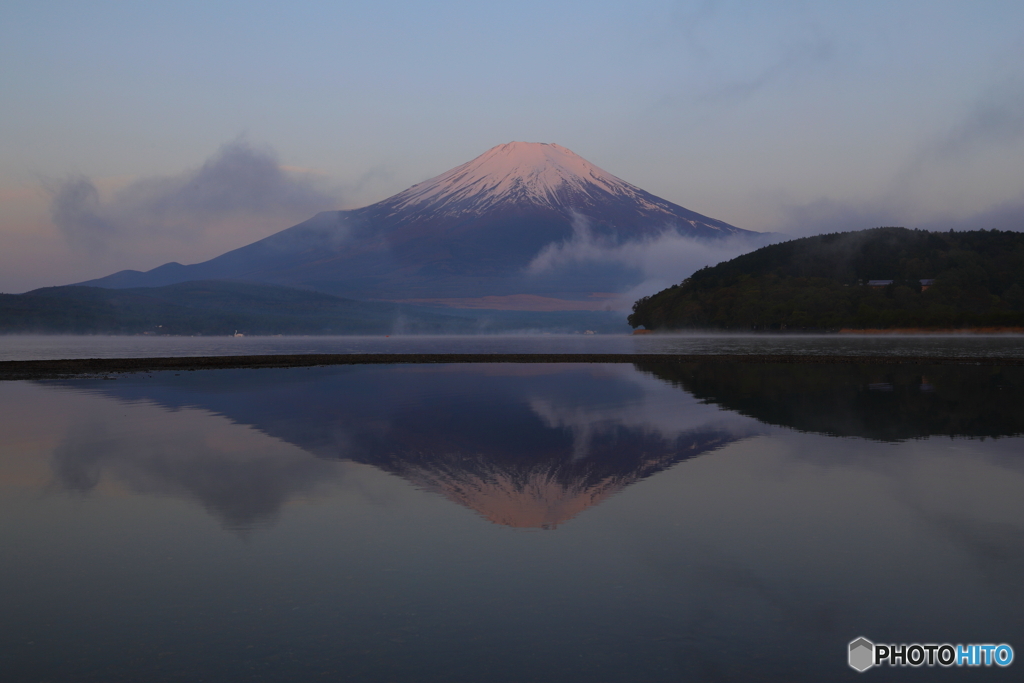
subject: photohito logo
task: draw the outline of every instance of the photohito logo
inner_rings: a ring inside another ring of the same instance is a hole
[[[879,666],[884,663],[890,666],[981,666],[993,666],[1006,667],[1012,663],[1014,656],[1012,646],[1005,644],[921,644],[917,643],[905,644],[876,644],[861,636],[848,644],[848,664],[860,673],[874,666]]]

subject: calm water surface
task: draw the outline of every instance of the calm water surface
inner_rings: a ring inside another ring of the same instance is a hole
[[[1024,335],[805,335],[524,335],[403,336],[377,337],[342,336],[234,337],[67,336],[51,335],[0,335],[0,360],[155,357],[327,353],[616,353],[873,355],[959,357],[1024,357]]]
[[[846,643],[861,635],[878,642],[1009,643],[1024,657],[1024,369],[977,366],[638,365],[413,365],[184,372],[61,381],[0,383],[0,664],[4,681],[707,681],[1020,680],[1022,661],[1003,669],[890,669],[857,674],[846,665]]]

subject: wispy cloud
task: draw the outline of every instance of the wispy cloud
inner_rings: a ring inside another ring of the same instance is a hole
[[[672,21],[671,25],[677,36],[682,38],[682,43],[691,49],[693,53],[705,58],[710,55],[710,51],[703,43],[700,30],[713,20],[718,11],[719,2],[715,0],[704,0],[693,7],[682,4],[677,4],[672,14]]]
[[[821,198],[804,204],[791,204],[780,207],[781,219],[777,228],[791,238],[828,233],[854,231],[883,226],[899,226],[914,227],[908,224],[908,210],[897,202],[889,200],[860,201],[856,202],[835,200],[831,198]]]
[[[592,231],[589,222],[584,216],[576,215],[573,220],[573,234],[570,239],[549,245],[538,254],[528,266],[527,272],[531,274],[547,274],[581,265],[615,265],[638,270],[642,277],[642,282],[610,303],[615,309],[627,310],[638,297],[651,294],[681,281],[700,268],[726,261],[783,237],[776,235],[731,236],[723,239],[699,239],[682,235],[668,226],[656,236],[640,240],[617,243]]]
[[[963,117],[942,134],[925,146],[916,159],[918,165],[936,161],[957,160],[982,148],[1013,143],[1024,138],[1024,80],[1017,78],[999,84],[980,95]]]
[[[318,211],[338,207],[340,197],[325,190],[324,181],[317,174],[292,172],[284,169],[271,151],[256,148],[239,139],[223,146],[199,168],[176,175],[136,180],[104,200],[93,179],[80,175],[48,183],[52,196],[50,206],[52,219],[65,238],[74,246],[96,254],[110,250],[125,251],[130,245],[156,239],[162,243],[200,240],[206,232],[227,221],[258,217],[262,220],[287,215],[311,215]]]
[[[994,205],[981,211],[963,216],[937,218],[924,223],[920,227],[925,229],[937,231],[956,230],[976,230],[981,229],[1011,231],[1024,231],[1024,191],[1017,198]]]
[[[955,230],[960,231],[985,229],[989,230],[1024,231],[1024,191],[1017,198],[998,203],[976,212],[924,216],[907,201],[902,202],[892,197],[870,201],[853,202],[822,198],[805,204],[782,206],[778,229],[788,237],[801,237],[826,233],[855,231],[885,226],[897,226],[935,231]]]
[[[743,102],[761,91],[771,87],[790,76],[832,61],[835,56],[835,47],[832,41],[823,39],[799,43],[786,48],[778,58],[748,78],[734,80],[712,89],[699,98],[699,102],[707,104],[724,105],[731,105]]]

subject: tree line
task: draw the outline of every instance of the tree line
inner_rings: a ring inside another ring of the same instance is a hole
[[[635,302],[628,324],[653,330],[681,329],[826,331],[842,329],[1024,327],[1024,233],[992,230],[939,233],[895,227],[885,227],[862,231],[819,235],[768,246],[717,265],[699,270],[679,284]],[[883,286],[868,286],[870,280],[891,281]]]

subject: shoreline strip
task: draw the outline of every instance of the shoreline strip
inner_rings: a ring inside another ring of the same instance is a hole
[[[398,354],[314,354],[134,358],[112,358],[0,361],[0,380],[45,379],[175,370],[287,368],[363,364],[543,363],[654,363],[833,364],[896,365],[957,365],[1024,366],[1024,358],[1010,357],[950,357],[859,355],[729,354],[470,354],[463,353]]]

